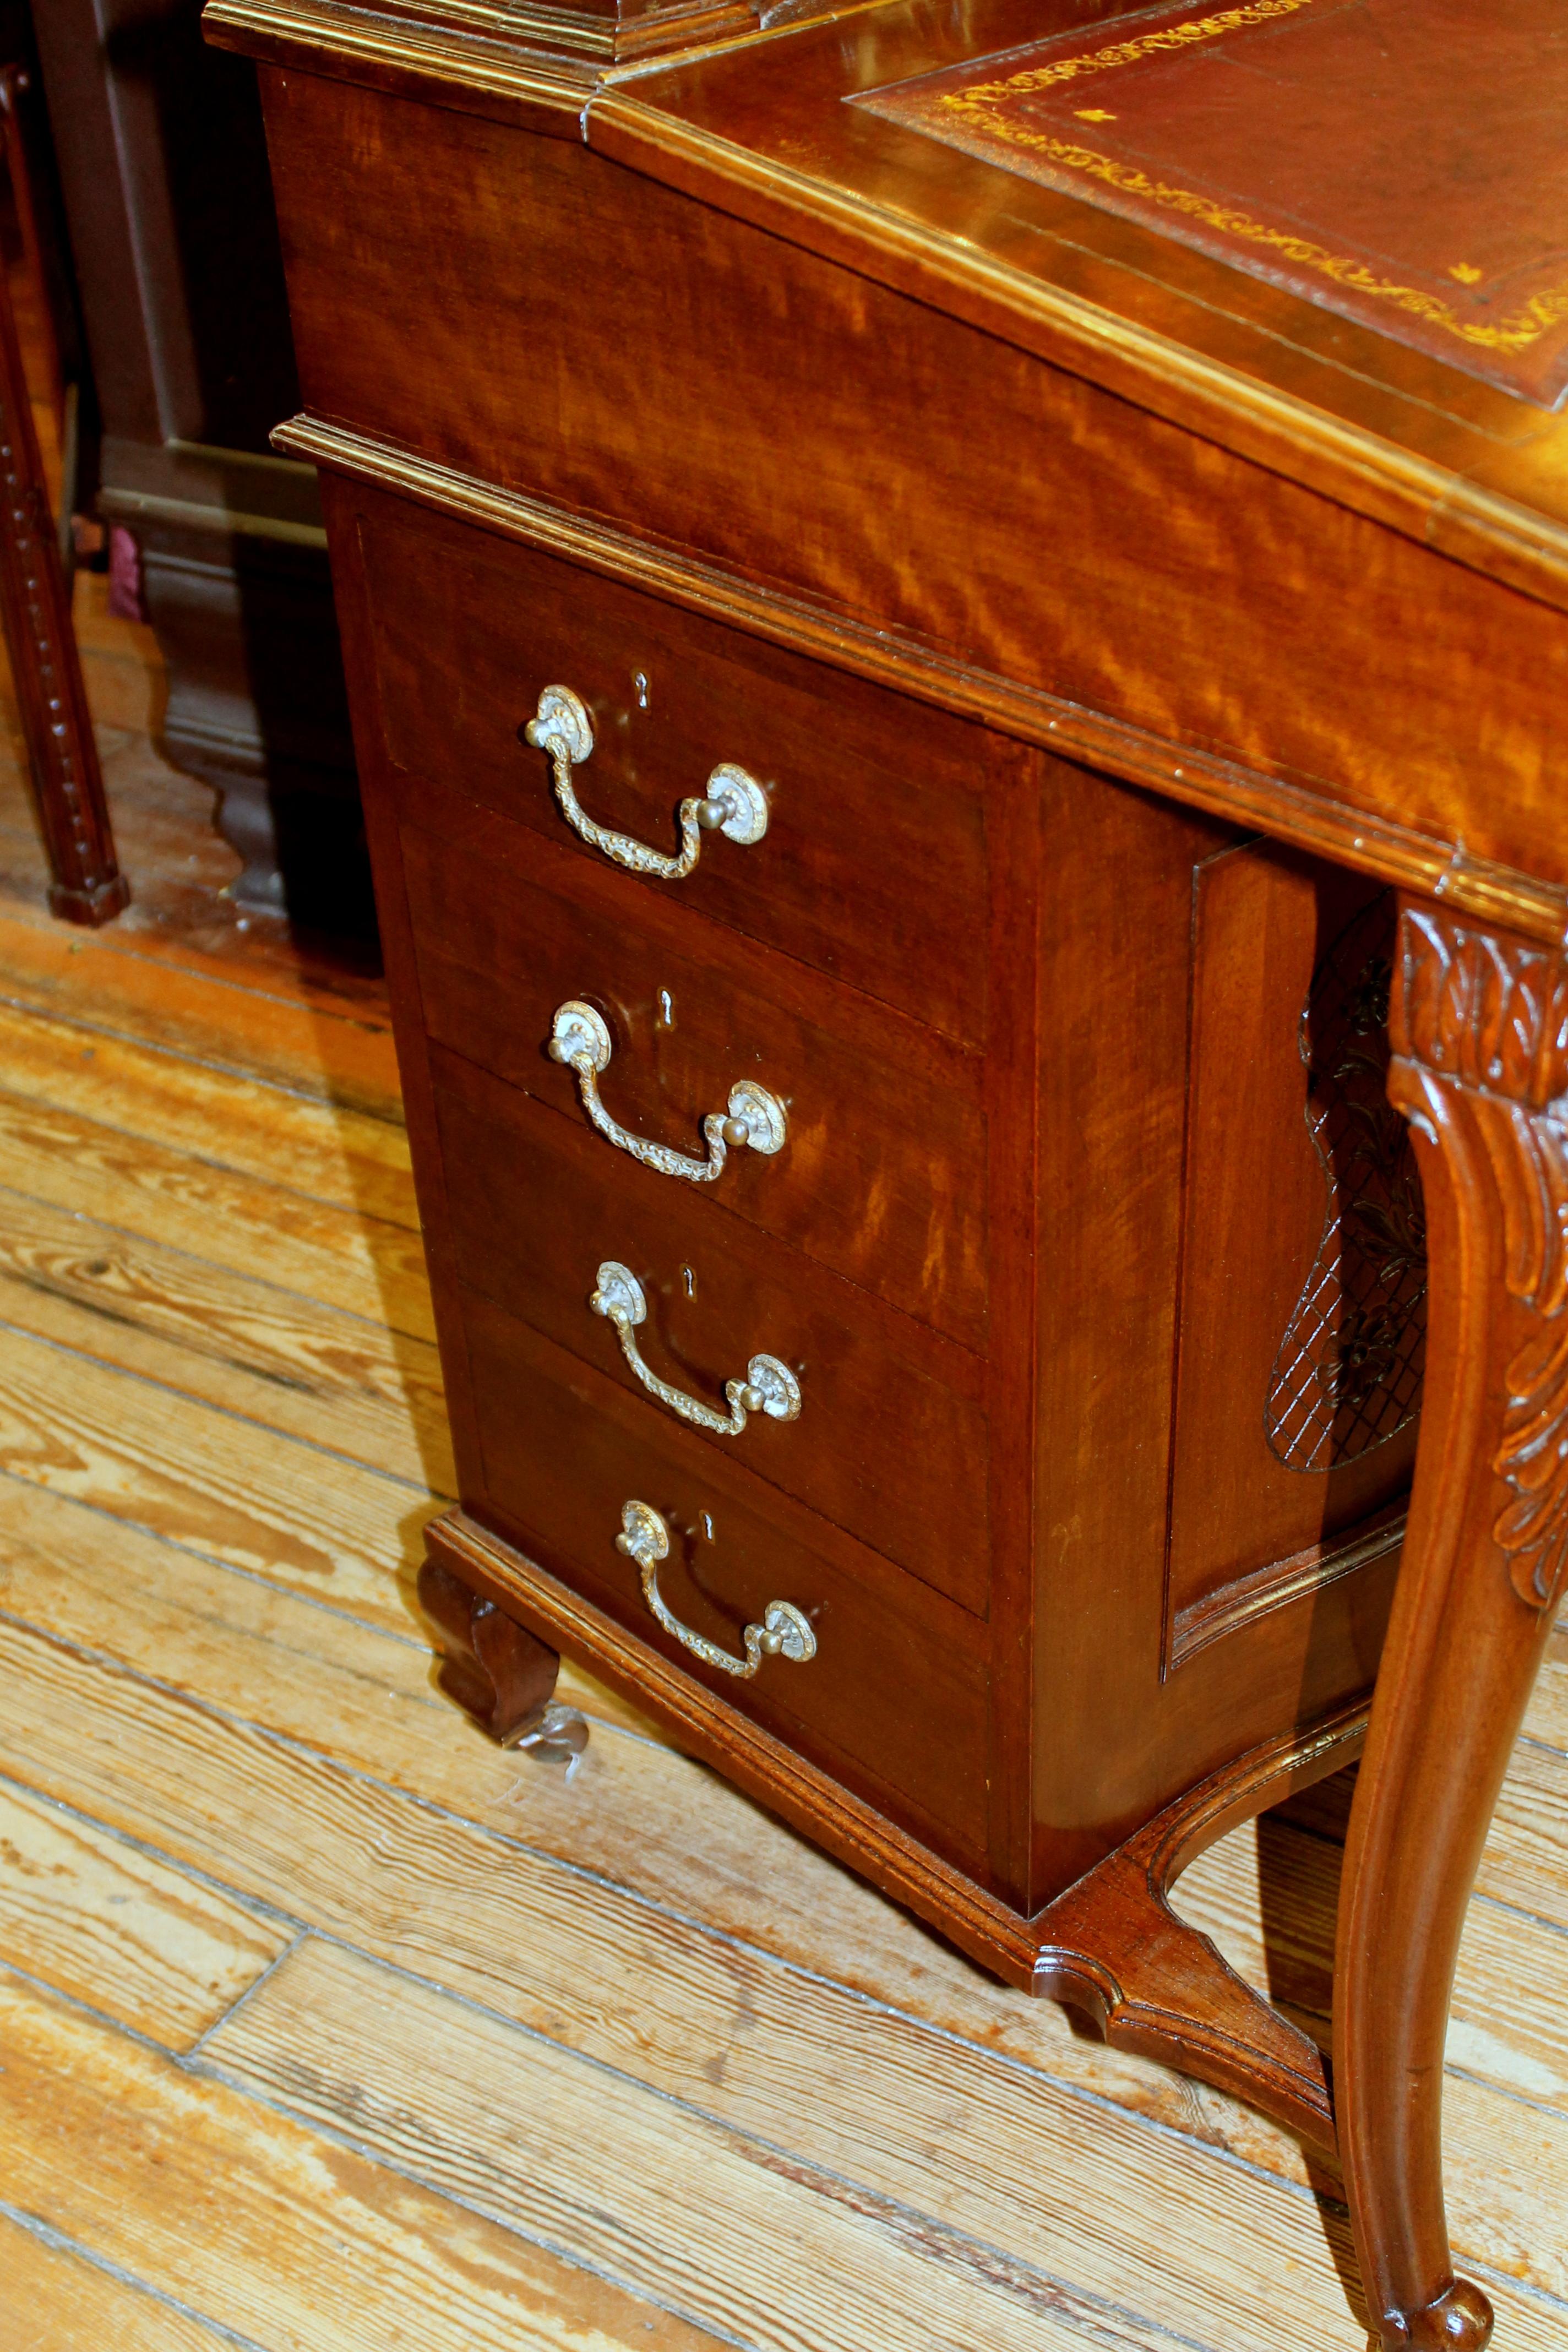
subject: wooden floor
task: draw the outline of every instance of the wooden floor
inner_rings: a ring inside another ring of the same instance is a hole
[[[596,1720],[579,1771],[493,1752],[431,1688],[429,1648],[409,1596],[422,1523],[453,1486],[385,1004],[375,979],[307,959],[217,896],[237,865],[210,832],[208,797],[150,751],[158,685],[145,633],[105,619],[89,596],[81,622],[134,909],[97,937],[50,924],[12,744],[0,760],[0,2345],[14,2352],[458,2352],[478,2347],[685,2352],[714,2340],[787,2352],[1039,2352],[1081,2347],[1307,2352],[1363,2341],[1342,2208],[1287,2137],[1222,2096],[1103,2050],[1058,2011],[1003,1990],[578,1679],[569,1687]],[[1500,2305],[1499,2347],[1568,2352],[1568,1637],[1560,1632],[1516,1757],[1472,1911],[1448,2057],[1449,2201],[1458,2242]],[[1249,1975],[1321,2023],[1344,1791],[1333,1785],[1207,1856],[1181,1900]]]

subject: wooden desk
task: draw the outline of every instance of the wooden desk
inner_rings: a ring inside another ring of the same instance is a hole
[[[1387,2346],[1480,2345],[1490,2310],[1451,2270],[1440,2189],[1439,2105],[1445,2010],[1465,1897],[1568,1562],[1568,841],[1558,715],[1568,663],[1568,430],[1550,410],[1568,330],[1501,169],[1455,256],[1401,196],[1418,139],[1320,186],[1289,177],[1311,76],[1356,81],[1317,0],[1143,16],[994,0],[945,13],[908,1],[738,38],[736,20],[538,14],[531,49],[492,12],[387,19],[331,0],[213,0],[208,31],[260,57],[307,409],[278,438],[321,466],[464,1506],[432,1531],[426,1586],[454,1691],[505,1737],[537,1726],[563,1645],[631,1692],[679,1737],[1018,1987],[1081,2002],[1117,2037],[1243,2093],[1342,2157],[1373,2322]],[[1342,1897],[1334,2071],[1168,1910],[1165,1890],[1205,1842],[1354,1754],[1366,1737]],[[1444,0],[1408,0],[1425,139],[1432,42],[1464,49],[1438,131],[1514,155],[1521,119],[1560,120],[1563,44],[1533,0],[1468,26]],[[1215,131],[1209,81],[1157,79],[1213,44],[1244,83],[1246,141]],[[633,69],[622,60],[703,33],[717,45]],[[1214,196],[1234,157],[1268,200]]]

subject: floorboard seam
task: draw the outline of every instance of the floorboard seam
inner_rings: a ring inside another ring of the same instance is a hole
[[[153,2302],[208,2330],[216,2337],[237,2347],[237,2352],[269,2352],[269,2348],[156,2287],[95,2250],[64,2233],[37,2217],[0,2199],[0,2214],[57,2252],[66,2253],[142,2294]]]
[[[289,1928],[296,1942],[317,1929],[261,1896],[220,1879],[134,1833],[109,1822],[7,1773],[0,1770],[0,1789],[44,1807],[87,1830],[122,1845],[174,1874],[230,1900],[259,1920]],[[0,1967],[11,1965],[0,1958]]]
[[[325,1304],[310,1293],[295,1290],[265,1276],[243,1273],[218,1261],[207,1259],[158,1235],[79,1211],[62,1209],[58,1203],[10,1184],[0,1184],[0,1196],[11,1198],[42,1213],[68,1216],[97,1230],[155,1250],[160,1254],[207,1270],[225,1280],[318,1308],[321,1312],[361,1325],[368,1330],[413,1340],[434,1350],[435,1342],[387,1324],[383,1318],[365,1315],[351,1308]]]
[[[214,2033],[229,2025],[276,1973],[284,1961],[299,1951],[315,1931],[300,1927],[285,1948],[276,1954],[239,1994],[196,2038],[184,2052],[177,2053],[182,2064],[191,2065],[201,2057],[205,2044]]]
[[[8,1333],[67,1360],[92,1364],[107,1375],[166,1396],[174,1397],[241,1427],[259,1430],[281,1443],[297,1446],[324,1460],[350,1464],[366,1475],[438,1505],[450,1499],[435,1495],[424,1483],[361,1461],[316,1440],[281,1430],[251,1415],[207,1398],[193,1397],[189,1391],[151,1374],[111,1362],[67,1343],[25,1328],[0,1316],[0,1333]]]
[[[54,1501],[88,1513],[113,1528],[128,1528],[180,1555],[199,1560],[205,1566],[246,1580],[276,1596],[294,1601],[353,1625],[368,1633],[432,1655],[429,1644],[414,1633],[405,1634],[296,1587],[281,1584],[264,1572],[222,1558],[162,1532],[151,1524],[116,1513],[84,1497],[68,1495],[0,1466],[0,1480],[50,1496]],[[0,1609],[0,1622],[10,1622],[95,1662],[114,1665],[153,1686],[174,1691],[175,1687],[90,1647],[53,1633]],[[402,1578],[390,1566],[386,1572],[390,1583],[402,1583]],[[596,1727],[621,1730],[621,1727],[595,1720]],[[623,1731],[622,1736],[632,1738],[640,1736]]]
[[[1023,2301],[1034,2302],[1112,2352],[1125,2352],[1129,2344],[1156,2336],[1176,2352],[1209,2352],[1204,2344],[1129,2308],[1121,2307],[917,2209],[909,2206],[630,2076],[574,2051],[568,2054],[704,2121],[725,2136],[778,2158],[796,2186],[806,2172],[823,2186],[815,2191],[868,2219],[903,2244],[914,2239],[928,2254],[939,2240],[956,2251],[947,2259],[971,2281],[1013,2292]],[[205,2055],[190,2072],[213,2079],[479,2217],[709,2334],[753,2352],[752,2342],[720,2330],[711,2320],[683,2308],[443,2185],[435,2182],[340,2126],[257,2086],[252,2078],[232,2073],[213,2058]],[[403,1969],[362,1953],[374,1966],[406,1978],[443,1999],[461,1999]],[[476,2012],[531,2041],[549,2040],[473,2002]]]
[[[133,1144],[147,1146],[226,1177],[237,1177],[258,1187],[344,1217],[362,1226],[379,1226],[418,1238],[418,1224],[405,1225],[381,1213],[365,1210],[360,1203],[313,1194],[273,1176],[261,1176],[234,1161],[223,1160],[185,1145],[169,1142],[39,1095],[20,1093],[16,1088],[0,1086],[0,1100],[8,1100],[35,1114],[57,1112]]]
[[[1138,2126],[1184,2148],[1197,2145],[1218,2162],[1231,2167],[1268,2188],[1318,2206],[1328,2203],[1342,2210],[1339,2201],[1278,2173],[1227,2147],[1220,2146],[1158,2117],[1137,2114],[1106,2094],[1079,2084],[1005,2053],[969,2041],[951,2029],[922,2020],[910,2012],[721,1929],[684,1914],[598,1872],[541,1849],[417,1794],[384,1781],[374,1775],[263,1725],[228,1713],[209,1701],[177,1690],[124,1664],[47,1633],[37,1637],[123,1675],[129,1680],[153,1687],[222,1726],[246,1729],[320,1767],[377,1790],[380,1793],[479,1835],[505,1850],[512,1850],[546,1867],[602,1888],[647,1912],[807,1984],[817,1985],[874,2014],[887,2016],[921,2035],[930,2035],[1026,2081],[1044,2083],[1069,2100]],[[359,1949],[350,1939],[251,1897],[267,1915],[353,1952]],[[363,1953],[374,1965],[385,1967],[488,2016],[500,2016],[467,1997],[397,1964]],[[193,1870],[187,1874],[213,1886],[216,1891],[239,1896],[240,1891],[204,1873]],[[144,1851],[179,1871],[187,1865],[149,1844]],[[532,2035],[533,2030],[501,2017],[500,2021],[518,2032]],[[121,1833],[106,1824],[92,1824],[117,1837]],[[1510,2095],[1501,2085],[1487,2085],[1500,2095]],[[552,2044],[578,2057],[566,2044]],[[0,1612],[0,1622],[24,1622],[6,1619],[6,1612]],[[605,2072],[618,2075],[620,2070],[605,2065]],[[1545,2294],[1548,2291],[1532,2288],[1533,2294]],[[550,2037],[538,2034],[537,2039],[548,2042]],[[659,2097],[674,2095],[655,2091]]]
[[[125,1045],[136,1051],[156,1054],[163,1059],[259,1087],[319,1108],[348,1110],[394,1132],[406,1132],[404,1122],[331,1097],[313,1094],[242,1064],[222,1062],[100,1023],[54,1006],[33,1004],[0,990],[0,1008],[80,1034]]]

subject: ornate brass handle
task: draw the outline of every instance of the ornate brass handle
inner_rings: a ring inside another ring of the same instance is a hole
[[[769,1156],[781,1150],[786,1137],[786,1116],[784,1105],[769,1091],[752,1080],[742,1080],[731,1088],[726,1113],[709,1114],[702,1122],[708,1150],[707,1159],[699,1159],[630,1133],[605,1110],[598,1091],[597,1078],[611,1060],[612,1044],[607,1027],[593,1005],[570,1000],[556,1010],[549,1048],[552,1057],[574,1071],[584,1108],[596,1129],[616,1146],[658,1171],[695,1182],[712,1182],[723,1171],[730,1149],[745,1146]]]
[[[763,1623],[747,1625],[743,1633],[745,1656],[740,1659],[679,1622],[658,1591],[658,1567],[669,1551],[669,1531],[664,1517],[651,1507],[634,1498],[623,1507],[621,1533],[616,1538],[616,1548],[635,1561],[639,1570],[644,1595],[653,1614],[668,1633],[705,1663],[736,1677],[749,1678],[756,1674],[763,1656],[779,1656],[795,1663],[805,1663],[816,1654],[816,1636],[807,1617],[794,1604],[774,1600],[766,1605]]]
[[[590,1307],[614,1325],[626,1360],[637,1379],[649,1392],[689,1423],[717,1434],[738,1435],[745,1428],[749,1414],[762,1412],[775,1420],[789,1421],[798,1417],[802,1402],[799,1383],[788,1367],[771,1355],[758,1354],[748,1362],[746,1380],[731,1379],[723,1387],[731,1410],[726,1415],[662,1381],[642,1360],[634,1331],[646,1318],[647,1302],[636,1275],[617,1261],[600,1265]]]
[[[550,755],[555,794],[563,815],[581,837],[621,866],[647,877],[670,880],[685,878],[696,867],[701,850],[700,830],[717,830],[736,843],[748,846],[763,839],[768,825],[768,806],[762,786],[742,767],[722,762],[709,776],[705,796],[690,796],[679,804],[681,852],[672,857],[650,848],[632,837],[598,824],[585,814],[574,792],[572,769],[587,761],[595,744],[590,713],[571,688],[554,684],[542,690],[536,716],[524,728],[526,741]]]

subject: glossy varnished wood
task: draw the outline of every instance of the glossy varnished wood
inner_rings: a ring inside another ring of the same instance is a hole
[[[593,1711],[594,1738],[575,1776],[482,1742],[433,1685],[429,1635],[413,1611],[403,1528],[430,1506],[418,1472],[435,1365],[397,1229],[353,1205],[364,1149],[301,1162],[301,1102],[395,1117],[385,1003],[364,983],[332,987],[189,880],[213,855],[200,797],[163,771],[174,804],[138,805],[136,758],[115,743],[109,783],[142,887],[125,925],[70,945],[42,911],[45,879],[14,771],[0,835],[28,884],[1,908],[4,1360],[54,1353],[63,1398],[86,1397],[68,1486],[18,1476],[47,1437],[41,1419],[5,1420],[0,1519],[1,1747],[16,1874],[0,1871],[0,1947],[10,1964],[114,2018],[73,2034],[11,2011],[0,2139],[23,2217],[5,2224],[0,2309],[17,2339],[56,2352],[106,2339],[147,2352],[307,2339],[320,2352],[369,2352],[410,2315],[438,2347],[520,2325],[566,2346],[705,2342],[659,2298],[728,2333],[792,2331],[825,2352],[920,2352],[933,2329],[1011,2352],[1065,2352],[1114,2326],[1131,2341],[1252,2352],[1289,2324],[1306,2341],[1358,2344],[1353,2265],[1331,2181],[1312,2200],[1295,2143],[1243,2105],[1093,2039],[972,1966],[564,1664],[560,1696]],[[1446,2098],[1447,2206],[1463,2267],[1482,2266],[1506,2344],[1555,2352],[1563,2333],[1563,2053],[1561,2005],[1565,1635],[1557,1634],[1515,1756],[1463,1942]],[[1336,1779],[1191,1863],[1173,1890],[1175,1911],[1322,2036],[1342,1813]],[[384,1596],[366,1615],[329,1608],[282,1497],[327,1507],[333,1468],[318,1448],[356,1461],[366,1564]],[[126,1393],[145,1387],[174,1435],[129,1521],[113,1517]],[[256,1500],[250,1567],[228,1567],[206,1547],[225,1519],[197,1485],[219,1450]],[[184,2061],[160,2061],[142,2035],[177,2049],[299,1924],[304,1944]],[[761,2229],[798,2253],[759,2275],[744,2253]],[[217,2263],[203,2219],[234,2179]]]
[[[565,1002],[592,1001],[610,1029],[613,1056],[598,1085],[605,1109],[622,1128],[701,1162],[704,1117],[723,1110],[737,1081],[758,1081],[787,1107],[786,1141],[774,1155],[737,1149],[710,1191],[720,1206],[978,1350],[986,1345],[984,1071],[977,1059],[805,971],[654,897],[643,883],[535,838],[451,793],[404,795],[403,864],[418,943],[421,995],[429,1036],[585,1128],[576,1074],[548,1056],[553,1015]],[[629,1160],[645,1191],[682,1181]]]
[[[63,571],[49,491],[34,418],[13,297],[8,281],[0,290],[0,614],[29,761],[35,802],[51,866],[50,908],[62,919],[89,927],[110,921],[129,904],[130,885],[120,869],[72,624],[70,587]],[[7,96],[0,150],[14,187],[26,184],[21,134]],[[16,68],[5,68],[7,91]]]
[[[414,103],[416,78],[356,88],[351,43],[328,77],[268,78],[308,411],[289,445],[335,471],[330,501],[464,1511],[432,1538],[437,1555],[542,1638],[579,1643],[710,1754],[1010,1973],[1048,1907],[1066,1904],[1055,1982],[1102,2012],[1110,2032],[1152,2032],[1185,2062],[1323,2136],[1322,2068],[1225,1980],[1165,1903],[1164,1825],[1204,1786],[1227,1809],[1355,1716],[1384,1636],[1411,1458],[1413,1286],[1383,1316],[1389,1380],[1407,1380],[1373,1445],[1351,1445],[1352,1388],[1327,1368],[1344,1442],[1315,1487],[1246,1411],[1287,1357],[1303,1301],[1317,1129],[1292,1016],[1362,889],[1239,846],[1235,822],[1447,903],[1489,971],[1561,937],[1568,876],[1554,723],[1567,667],[1560,431],[1429,357],[843,102],[1053,26],[1001,1],[941,24],[920,5],[500,106],[493,75],[470,107]],[[988,1446],[985,1573],[910,1574],[830,1475],[792,1483],[783,1431],[767,1476],[659,1416],[565,1326],[547,1279],[484,1269],[483,1221],[523,1207],[533,1222],[560,1171],[509,1189],[492,1156],[482,1206],[454,1208],[473,1158],[438,1101],[468,1096],[468,1068],[516,1092],[514,1131],[587,1133],[569,1076],[539,1057],[552,1002],[585,995],[608,1018],[607,1100],[630,1127],[688,1137],[748,1051],[800,1116],[805,1152],[700,1204],[740,1253],[766,1241],[969,1353]],[[1416,1454],[1417,1493],[1382,1701],[1351,1842],[1334,2095],[1373,2319],[1389,2344],[1480,2340],[1483,2302],[1453,2285],[1437,2198],[1434,2021],[1510,1719],[1500,1701],[1461,1738],[1421,1627],[1452,1577],[1473,1580],[1483,1521],[1503,1549],[1539,1507],[1552,1457],[1554,1114],[1471,1110],[1504,1202],[1466,1211],[1479,1247],[1437,1220],[1433,1356],[1440,1391]],[[524,608],[542,642],[586,663],[622,797],[648,832],[696,779],[644,748],[637,642],[691,682],[723,739],[695,734],[699,766],[733,733],[784,801],[837,695],[852,715],[847,803],[900,811],[878,897],[858,905],[840,842],[795,841],[779,907],[758,906],[763,866],[709,867],[708,898],[604,869],[563,838],[538,776],[512,804],[510,737],[539,681]],[[679,1521],[676,1573],[710,1640],[734,1636],[788,1582],[821,1583],[823,1637],[873,1597],[921,1626],[960,1592],[943,1664],[892,1669],[871,1616],[811,1664],[772,1663],[736,1702],[666,1638],[613,1550],[613,1521],[629,1468]],[[1320,1257],[1348,1245],[1352,1214],[1391,1234],[1384,1292],[1419,1283],[1417,1221],[1390,1121],[1353,1080],[1386,1166],[1331,1202]],[[941,1787],[890,1703],[900,1673],[955,1740]],[[726,1609],[692,1567],[738,1521],[744,1586]],[[417,619],[420,547],[459,617],[432,655]],[[954,719],[984,721],[985,752],[948,791]],[[1411,1805],[1438,1822],[1428,1865],[1410,1858]],[[912,827],[877,738],[918,777]],[[437,682],[471,656],[478,680],[453,711]],[[955,944],[930,993],[909,985],[920,959]],[[1506,1053],[1465,1080],[1506,1098]],[[1374,2048],[1370,2022],[1391,2000],[1409,2021]],[[860,1675],[865,1720],[822,1660]],[[916,701],[942,712],[928,769]]]
[[[768,832],[754,846],[709,839],[694,873],[663,888],[672,906],[690,907],[904,1012],[963,1045],[985,1039],[985,940],[971,912],[984,892],[986,785],[1019,755],[1008,740],[913,708],[904,698],[865,689],[610,582],[585,597],[578,569],[384,502],[362,522],[386,748],[394,764],[436,780],[449,775],[459,741],[464,791],[555,843],[576,845],[552,791],[549,760],[519,740],[545,685],[562,680],[587,703],[596,740],[576,785],[591,816],[668,855],[677,845],[674,812],[724,761],[754,772],[767,797]]]
[[[937,641],[975,662],[1316,793],[1349,811],[1397,819],[1437,841],[1568,886],[1551,716],[1563,659],[1555,610],[1441,557],[1340,504],[999,340],[607,160],[445,111],[403,121],[396,103],[300,77],[273,90],[268,135],[285,207],[299,188],[290,287],[303,383],[310,407],[448,464],[600,513]],[[1467,679],[1480,670],[1509,716],[1495,742],[1500,792],[1468,804]],[[405,289],[423,271],[423,217],[443,218],[444,302],[412,366],[398,322]],[[900,384],[900,432],[866,451],[860,386]],[[749,324],[739,349],[693,326],[709,304],[742,303]],[[421,197],[390,220],[377,193],[395,150]],[[550,387],[545,414],[525,424],[511,387],[525,377]],[[773,417],[788,415],[794,461],[782,478],[771,461]],[[1049,546],[1057,596],[1043,617],[1034,600],[1040,548]],[[1363,657],[1369,630],[1387,650],[1374,678]],[[754,305],[741,291],[754,276],[772,294]],[[578,280],[573,257],[589,248],[598,264]],[[635,160],[652,169],[660,152],[651,140]]]
[[[650,1313],[637,1343],[655,1373],[721,1413],[726,1385],[760,1349],[786,1362],[802,1381],[802,1424],[752,1415],[739,1438],[705,1433],[710,1448],[738,1458],[983,1617],[988,1603],[988,1463],[984,1370],[971,1355],[776,1244],[734,1228],[696,1193],[656,1191],[576,1124],[554,1118],[452,1055],[437,1058],[437,1112],[444,1154],[466,1174],[452,1216],[457,1261],[465,1285],[511,1308],[548,1337],[636,1391],[611,1325],[590,1307],[599,1264],[610,1257],[628,1266],[642,1285]]]
[[[1336,2038],[1342,2143],[1372,2308],[1386,2341],[1421,2347],[1485,2343],[1491,2312],[1479,2289],[1454,2278],[1442,2194],[1441,2050],[1462,1917],[1504,1769],[1568,1575],[1563,1318],[1568,1303],[1568,1132],[1563,1115],[1568,976],[1562,956],[1407,903],[1400,915],[1391,1093],[1415,1134],[1427,1204],[1434,1276],[1433,1369],[1406,1554],[1349,1833],[1336,1983]]]

